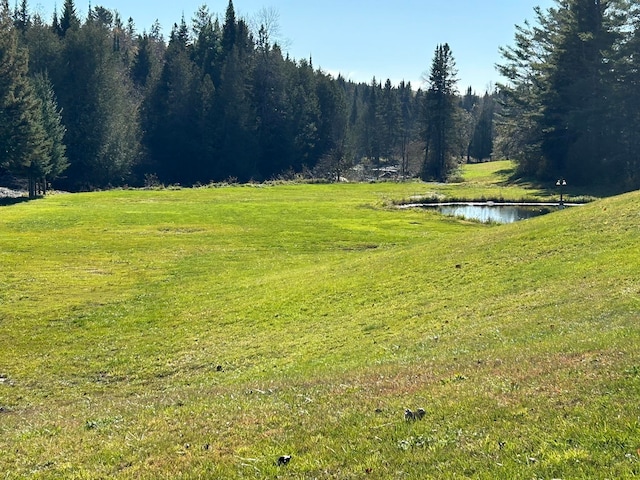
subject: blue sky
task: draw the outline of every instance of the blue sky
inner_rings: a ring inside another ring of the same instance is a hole
[[[534,20],[534,6],[546,9],[556,3],[552,0],[386,0],[324,0],[320,1],[270,0],[234,0],[235,13],[250,20],[265,10],[278,13],[279,39],[288,53],[296,59],[312,57],[315,66],[335,75],[339,72],[345,77],[356,81],[370,82],[373,76],[383,82],[389,77],[395,86],[402,80],[410,81],[414,87],[422,86],[421,79],[429,69],[435,48],[440,43],[449,43],[458,68],[458,89],[463,92],[469,85],[480,95],[491,84],[501,80],[493,66],[501,60],[497,48],[513,44],[515,24],[522,25],[525,19]],[[148,30],[157,18],[165,32],[169,32],[173,23],[179,22],[183,14],[188,23],[200,5],[207,4],[210,11],[223,18],[229,0],[138,1],[134,0],[92,0],[92,4],[119,11],[124,19],[132,17],[139,31]],[[59,11],[65,0],[32,0],[31,8],[41,13],[45,19],[50,20],[56,3]],[[75,1],[78,11],[84,18],[90,1]]]

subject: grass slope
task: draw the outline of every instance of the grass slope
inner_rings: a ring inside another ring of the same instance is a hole
[[[640,193],[631,193],[511,225],[486,225],[445,218],[432,212],[390,209],[391,201],[434,193],[460,197],[476,195],[522,198],[522,186],[510,187],[504,183],[508,163],[470,167],[464,184],[291,185],[166,191],[117,191],[49,197],[0,209],[0,468],[4,478],[457,478],[624,478],[640,475],[640,235]],[[427,410],[422,421],[405,422],[404,408]],[[279,455],[293,455],[289,465],[275,465]]]

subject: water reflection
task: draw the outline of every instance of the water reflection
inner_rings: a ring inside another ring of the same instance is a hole
[[[504,224],[511,223],[550,213],[554,211],[558,210],[558,206],[553,204],[517,205],[511,204],[507,205],[503,204],[440,204],[438,205],[422,205],[423,208],[427,208],[436,209],[438,212],[448,216],[461,217],[472,220],[476,220],[485,223],[491,222]]]

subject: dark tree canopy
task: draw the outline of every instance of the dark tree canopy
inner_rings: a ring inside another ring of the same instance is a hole
[[[105,6],[91,6],[85,20],[78,17],[74,0],[66,0],[49,23],[30,11],[27,0],[16,2],[13,12],[4,0],[2,30],[2,103],[0,141],[5,147],[0,169],[37,185],[55,181],[56,187],[77,190],[145,183],[145,179],[188,185],[211,182],[261,180],[312,174],[336,180],[349,175],[362,179],[419,176],[426,180],[447,181],[462,161],[483,161],[498,156],[516,159],[520,173],[547,180],[563,176],[575,183],[609,183],[630,188],[640,186],[640,112],[640,6],[624,0],[558,0],[554,9],[535,9],[535,22],[517,28],[513,46],[501,49],[504,60],[499,70],[508,81],[481,97],[470,89],[458,94],[454,56],[446,43],[437,46],[422,90],[403,82],[394,86],[390,80],[355,83],[317,69],[310,59],[291,59],[277,42],[277,16],[264,14],[255,21],[238,16],[232,0],[223,13],[215,15],[203,4],[189,23],[184,17],[175,24],[166,42],[158,22],[137,34],[134,21]]]
[[[637,106],[640,94],[637,81],[637,40],[640,27],[638,7],[635,3],[615,0],[558,0],[555,7],[545,11],[536,8],[536,25],[525,24],[517,29],[514,46],[502,48],[503,64],[498,67],[508,82],[499,87],[502,101],[500,128],[511,140],[503,145],[518,161],[521,172],[549,180],[560,177],[570,178],[573,183],[590,184],[608,183],[633,188],[640,187],[640,176],[638,156],[639,138],[630,132],[638,130]]]

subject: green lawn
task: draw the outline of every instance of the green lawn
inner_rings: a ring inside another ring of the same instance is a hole
[[[629,478],[640,474],[640,192],[597,201],[513,225],[488,225],[442,217],[430,211],[394,209],[393,202],[421,197],[552,198],[556,194],[508,184],[510,163],[497,162],[465,168],[465,182],[451,185],[404,183],[246,186],[178,190],[120,191],[53,196],[0,209],[0,478],[185,478],[435,478]],[[422,421],[405,422],[404,408],[427,410]],[[276,465],[280,455],[292,455],[288,465]]]

